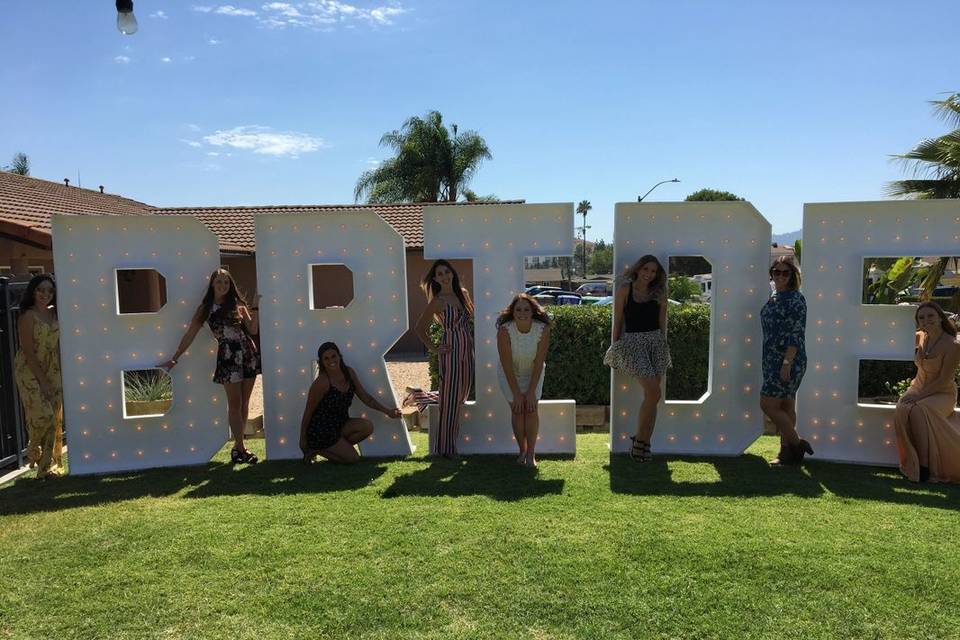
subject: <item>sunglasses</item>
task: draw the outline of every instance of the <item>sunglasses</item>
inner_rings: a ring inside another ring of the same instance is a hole
[[[770,271],[771,276],[776,277],[789,277],[793,273],[789,270],[775,269]]]

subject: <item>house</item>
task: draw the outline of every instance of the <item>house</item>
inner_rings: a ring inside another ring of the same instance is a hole
[[[372,209],[403,236],[407,261],[408,330],[393,347],[391,353],[423,353],[424,349],[412,329],[427,303],[418,283],[432,262],[423,258],[423,208],[428,205],[441,204],[454,207],[475,205],[471,203],[428,203],[215,207],[188,207],[160,208],[138,201],[105,192],[103,188],[91,190],[35,178],[0,172],[0,275],[25,276],[33,272],[54,272],[49,218],[56,213],[115,215],[191,215],[201,220],[218,237],[222,264],[229,269],[243,292],[250,297],[257,292],[254,216],[275,213],[328,215],[356,209]],[[125,274],[118,282],[122,311],[138,311],[154,309],[163,304],[163,293],[155,272],[143,270]],[[331,270],[314,292],[315,299],[348,300],[352,286],[347,270]],[[460,275],[463,285],[473,290],[471,260],[451,260]],[[518,204],[524,200],[510,200],[503,203]]]

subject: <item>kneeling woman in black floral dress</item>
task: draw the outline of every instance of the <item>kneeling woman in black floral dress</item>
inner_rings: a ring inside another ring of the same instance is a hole
[[[334,462],[348,464],[357,462],[360,457],[354,446],[371,435],[373,431],[372,422],[364,418],[350,418],[349,409],[355,394],[368,406],[392,418],[398,418],[402,415],[399,409],[386,407],[380,403],[363,388],[354,370],[346,365],[336,344],[332,342],[326,342],[318,349],[318,360],[320,371],[309,391],[301,424],[299,445],[303,453],[305,462],[310,462],[318,454]]]

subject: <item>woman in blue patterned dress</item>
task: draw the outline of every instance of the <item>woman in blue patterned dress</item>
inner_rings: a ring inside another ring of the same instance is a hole
[[[774,465],[800,464],[805,454],[813,454],[813,450],[807,441],[800,438],[796,430],[796,415],[795,396],[805,371],[807,360],[805,350],[806,305],[804,297],[799,291],[801,279],[799,270],[790,258],[782,256],[773,261],[769,273],[776,289],[761,310],[763,338],[761,409],[777,427],[781,440],[781,447],[777,457],[770,463]]]

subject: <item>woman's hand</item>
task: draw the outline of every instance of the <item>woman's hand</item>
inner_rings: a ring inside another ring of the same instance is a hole
[[[790,380],[791,367],[791,363],[783,363],[780,370],[780,377],[782,381],[786,382]]]
[[[538,401],[535,396],[535,390],[530,390],[523,394],[523,398],[525,413],[532,413],[536,411]]]
[[[171,358],[171,359],[165,362],[158,365],[158,367],[167,370],[165,371],[170,371],[177,363],[176,359]]]
[[[906,405],[913,405],[918,401],[917,394],[909,391],[900,398],[899,403]]]
[[[436,347],[436,353],[439,355],[445,355],[451,352],[451,348],[449,344],[442,343]]]
[[[519,392],[514,394],[513,398],[512,409],[513,414],[521,414],[525,412],[525,394]]]
[[[383,413],[388,417],[396,419],[402,417],[402,413],[399,408],[393,407],[395,408],[384,408]]]

